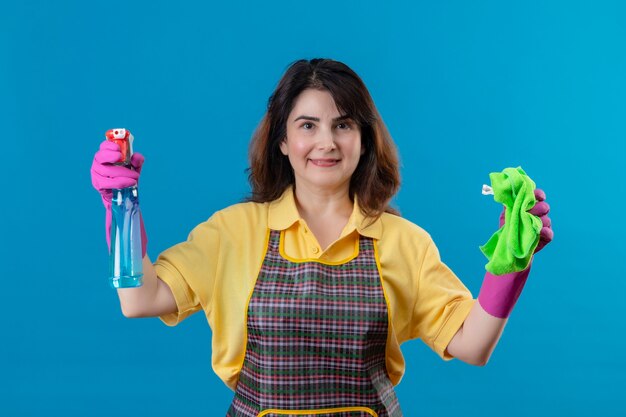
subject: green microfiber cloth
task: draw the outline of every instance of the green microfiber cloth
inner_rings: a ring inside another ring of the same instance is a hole
[[[505,205],[505,223],[480,249],[487,258],[486,270],[495,275],[501,275],[526,269],[531,259],[533,253],[539,241],[539,236],[542,226],[542,220],[526,211],[535,206],[536,200],[534,194],[535,184],[520,167],[504,169],[501,173],[489,173],[495,200]]]

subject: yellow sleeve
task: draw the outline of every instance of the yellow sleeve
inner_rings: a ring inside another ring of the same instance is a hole
[[[202,309],[208,314],[215,281],[220,251],[220,239],[217,227],[213,217],[194,228],[189,235],[187,241],[178,244],[166,250],[159,255],[154,265],[158,277],[169,286],[174,296],[178,309],[177,313],[169,314],[159,317],[166,325],[173,326],[192,314]]]
[[[441,261],[440,256],[435,244],[431,241],[426,250],[420,268],[418,279],[417,297],[412,320],[412,331],[415,336],[420,338],[444,360],[449,360],[453,358],[445,350],[450,341],[462,325],[474,303],[471,293],[453,272]]]

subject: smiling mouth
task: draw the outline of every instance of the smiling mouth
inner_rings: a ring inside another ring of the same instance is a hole
[[[317,166],[324,167],[330,167],[335,165],[341,160],[337,159],[310,159],[309,161],[312,163]]]

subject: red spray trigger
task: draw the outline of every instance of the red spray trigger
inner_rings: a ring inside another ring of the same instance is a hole
[[[117,165],[131,166],[130,162],[132,154],[132,145],[133,137],[129,130],[122,128],[115,129],[111,129],[106,131],[105,135],[107,140],[115,143],[119,146],[121,150],[122,156],[116,164]]]

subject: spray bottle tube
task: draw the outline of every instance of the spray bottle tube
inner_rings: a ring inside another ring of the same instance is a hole
[[[109,283],[114,288],[124,288],[141,286],[143,281],[142,258],[142,247],[139,203],[137,186],[133,186],[122,189],[112,189],[112,216],[110,241],[111,245],[109,263]],[[116,164],[132,168],[130,161],[132,154],[132,147],[133,137],[128,129],[111,129],[106,132],[107,139],[118,144],[122,152],[122,157]]]

